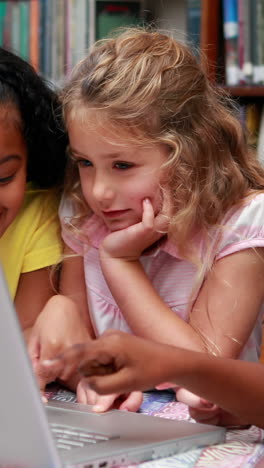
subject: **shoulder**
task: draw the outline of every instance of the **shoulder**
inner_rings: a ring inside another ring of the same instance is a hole
[[[218,246],[218,258],[235,252],[241,250],[248,248],[264,247],[264,193],[260,193],[246,198],[241,206],[232,208],[224,218],[221,227],[221,239]]]
[[[59,224],[58,212],[59,198],[53,190],[42,190],[34,189],[30,184],[27,188],[22,206],[18,214],[5,233],[1,240],[1,244],[4,239],[21,236],[28,240],[34,233],[42,231],[42,236],[45,229],[51,232],[58,228]]]
[[[51,214],[53,213],[58,214],[59,202],[59,197],[55,190],[49,189],[34,189],[30,184],[26,191],[24,200],[23,205],[20,211],[21,216],[29,215],[37,212],[39,216],[47,213]]]
[[[254,224],[258,224],[262,226],[264,224],[264,220],[263,216],[264,212],[264,192],[249,196],[245,199],[240,207],[235,207],[230,210],[225,217],[223,224],[230,224],[230,222],[240,224],[245,223],[243,224],[254,222]]]

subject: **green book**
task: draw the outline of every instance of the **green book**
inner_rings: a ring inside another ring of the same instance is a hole
[[[20,55],[23,59],[28,60],[29,60],[29,10],[30,6],[29,2],[25,0],[26,1],[21,1],[19,2],[20,14],[20,29],[19,27],[20,34],[20,50],[19,48]]]
[[[0,1],[0,46],[3,46],[4,44],[4,33],[5,21],[7,10],[7,1]]]
[[[140,25],[141,21],[140,14],[140,2],[119,2],[115,1],[111,2],[104,1],[100,1],[96,3],[96,39],[100,39],[108,36],[119,27],[133,26]]]

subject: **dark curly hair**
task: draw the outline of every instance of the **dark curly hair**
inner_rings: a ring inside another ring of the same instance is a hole
[[[59,186],[63,181],[66,162],[66,148],[68,141],[61,114],[60,104],[57,94],[45,80],[37,74],[31,65],[10,51],[0,48],[0,106],[5,106],[10,104],[16,108],[21,117],[21,128],[27,147],[28,153],[27,180],[31,182],[39,188],[50,188],[54,186]]]

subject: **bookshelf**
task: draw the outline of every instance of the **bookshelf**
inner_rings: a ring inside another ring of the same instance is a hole
[[[200,47],[202,52],[201,57],[205,57],[207,64],[208,72],[210,79],[225,90],[236,102],[238,106],[241,120],[247,129],[249,142],[252,147],[256,149],[260,161],[264,164],[264,0],[201,0],[201,18]],[[235,5],[237,18],[236,19],[237,24],[236,37],[232,38],[228,37],[229,42],[227,45],[227,35],[224,26],[226,19],[226,12],[223,7],[227,5]],[[252,44],[250,58],[250,66],[246,71],[250,70],[251,74],[250,77],[244,74],[245,65],[243,53],[245,48],[249,48],[242,41],[247,39]],[[246,20],[242,21],[243,17],[240,8],[247,8],[248,16],[251,16],[250,29],[247,36],[243,35],[243,28]],[[260,12],[262,16],[263,26],[263,35],[259,45],[257,41],[260,29],[257,29],[256,22],[260,22],[259,28],[262,23],[256,17]],[[237,73],[235,76],[227,72],[227,68],[230,64],[226,56],[233,53],[231,64],[232,68],[234,62],[236,67],[231,70]],[[255,53],[259,46],[263,51],[263,63],[260,68],[259,59]],[[235,84],[227,84],[228,80],[230,81],[235,80]],[[253,22],[255,25],[254,32],[252,29]],[[261,74],[257,74],[256,70],[260,70]]]
[[[60,83],[76,63],[84,57],[89,46],[96,40],[106,36],[112,30],[120,26],[142,24],[145,8],[145,0],[115,0],[111,1],[95,0],[0,0],[0,45],[8,48],[32,63],[38,72],[55,82]]]
[[[208,71],[210,78],[221,86],[223,86],[233,97],[250,98],[264,98],[264,78],[263,81],[263,85],[251,84],[247,84],[228,86],[225,83],[225,41],[223,33],[223,6],[224,0],[201,0],[201,31],[200,35],[201,39],[200,43],[200,47],[208,63]],[[249,0],[249,6],[252,7],[254,1],[255,6],[258,0],[257,0]],[[236,0],[238,4],[241,0]]]
[[[38,72],[56,83],[61,83],[76,63],[85,56],[88,48],[96,40],[106,36],[110,31],[122,26],[154,22],[163,29],[175,31],[175,36],[180,39],[184,39],[185,24],[186,0],[82,0],[0,0],[0,45],[8,48],[32,63]]]

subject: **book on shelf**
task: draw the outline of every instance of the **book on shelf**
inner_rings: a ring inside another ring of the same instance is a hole
[[[254,73],[253,80],[254,84],[260,85],[264,85],[264,0],[254,0],[256,3],[256,38],[255,42],[256,58],[256,63],[254,67]]]
[[[39,43],[39,31],[40,9],[40,3],[37,1],[31,1],[29,11],[29,33],[28,37],[29,45],[29,60],[33,66],[38,72],[39,69],[39,62],[40,58]]]
[[[111,1],[97,1],[96,4],[96,39],[100,39],[108,36],[115,30],[120,27],[125,26],[131,26],[135,25],[140,24],[141,20],[141,2]]]
[[[186,29],[187,39],[190,44],[193,48],[195,53],[198,51],[200,43],[200,38],[201,16],[201,0],[187,0],[186,7]]]
[[[239,57],[238,41],[239,37],[238,30],[239,32],[238,13],[238,4],[237,0],[223,0],[223,29],[225,45],[225,64],[226,84],[231,86],[234,85],[238,85],[240,80]],[[242,29],[245,30],[245,24]]]
[[[30,59],[29,36],[28,31],[29,33],[30,19],[30,8],[32,3],[27,0],[24,0],[19,2],[19,12],[20,40],[20,44],[19,55],[26,60]]]

